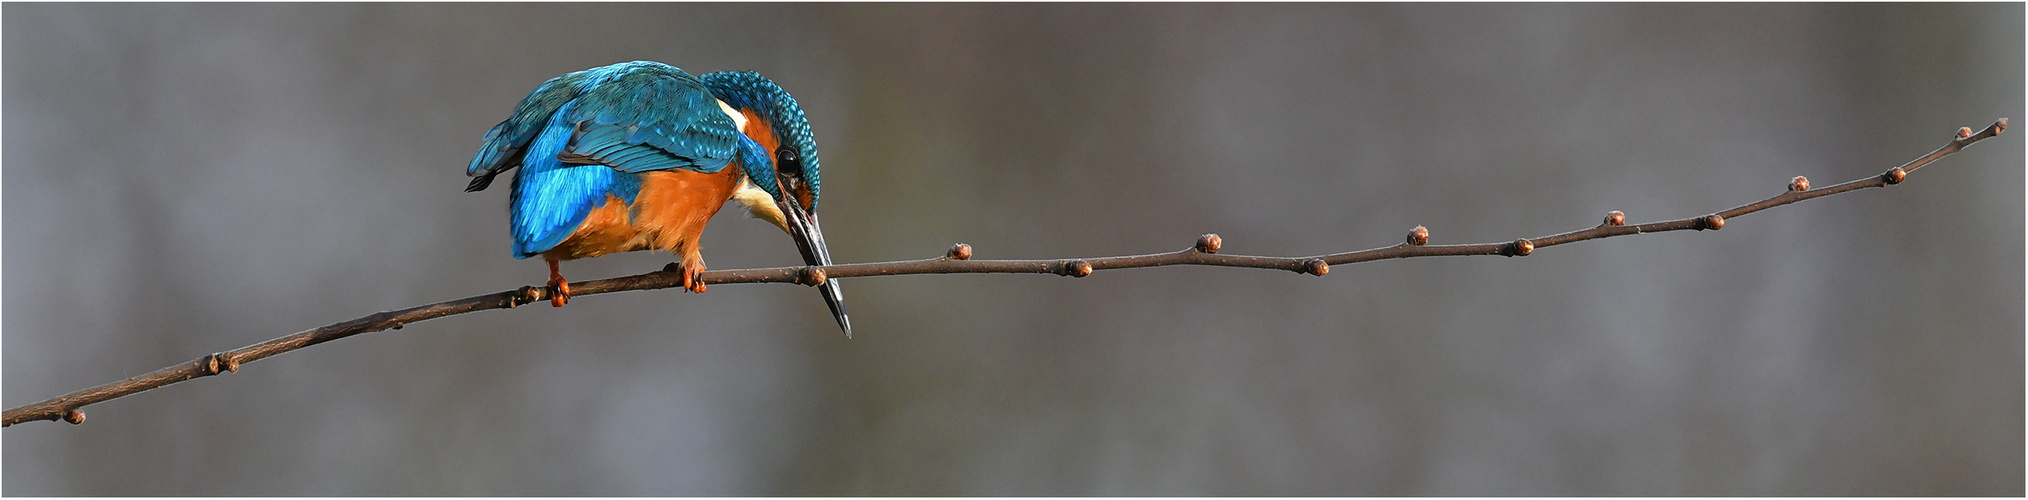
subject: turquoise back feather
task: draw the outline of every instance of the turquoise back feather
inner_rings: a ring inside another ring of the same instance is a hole
[[[539,86],[518,104],[514,114],[487,133],[467,172],[474,179],[467,191],[483,190],[496,175],[519,166],[510,198],[510,231],[514,238],[513,255],[524,259],[554,247],[570,235],[586,216],[612,195],[631,205],[640,188],[639,172],[679,169],[715,174],[737,159],[753,171],[772,172],[773,164],[752,140],[741,134],[704,82],[670,65],[636,60],[557,76]]]

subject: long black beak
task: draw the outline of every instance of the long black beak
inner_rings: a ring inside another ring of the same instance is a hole
[[[807,265],[827,266],[832,264],[821,230],[815,215],[804,209],[793,195],[775,196],[775,201],[787,220],[789,231]],[[841,287],[836,279],[827,279],[819,288],[830,310],[847,337],[851,337],[852,331],[848,315],[844,307]]]

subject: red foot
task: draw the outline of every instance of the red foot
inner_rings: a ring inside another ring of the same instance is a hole
[[[706,290],[706,286],[699,275],[703,270],[701,265],[694,266],[683,266],[681,286],[691,292],[698,293],[704,293]]]
[[[553,307],[562,307],[567,303],[570,295],[570,291],[568,283],[560,274],[557,261],[552,260],[548,262],[550,269],[550,279],[547,284],[554,290],[554,294],[550,298]]]

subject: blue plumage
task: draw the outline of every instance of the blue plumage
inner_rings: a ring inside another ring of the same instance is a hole
[[[807,121],[795,99],[771,81],[752,72],[723,72],[694,77],[677,68],[656,62],[634,61],[569,73],[545,82],[521,100],[511,117],[489,130],[467,169],[469,191],[484,190],[498,174],[520,167],[512,181],[509,224],[516,259],[543,255],[550,267],[551,304],[562,307],[571,295],[558,261],[635,250],[664,250],[681,255],[682,286],[697,293],[706,290],[700,274],[705,269],[698,242],[705,225],[729,199],[737,201],[790,234],[808,266],[832,264],[815,213],[819,187],[817,147]],[[842,330],[850,337],[851,329],[837,280],[817,285]],[[722,172],[735,161],[742,167],[738,172]],[[751,191],[754,186],[767,193],[764,198]]]
[[[514,257],[527,258],[558,245],[609,195],[631,204],[641,183],[637,173],[680,168],[705,173],[717,173],[736,158],[762,172],[773,173],[769,154],[752,155],[740,148],[759,149],[718,106],[718,100],[703,82],[673,66],[649,61],[634,61],[565,74],[545,82],[520,102],[514,115],[489,131],[467,170],[475,179],[467,191],[483,190],[497,174],[521,166],[514,180],[510,220]]]

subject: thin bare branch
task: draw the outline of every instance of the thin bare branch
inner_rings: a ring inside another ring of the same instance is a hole
[[[1403,243],[1374,249],[1304,257],[1273,257],[1218,254],[1222,242],[1217,235],[1204,235],[1192,248],[1166,253],[1126,256],[1037,260],[970,260],[971,247],[957,244],[942,257],[922,260],[832,265],[820,267],[791,267],[706,271],[699,276],[707,284],[762,283],[796,283],[814,286],[828,279],[919,274],[982,273],[1036,273],[1080,277],[1104,270],[1183,265],[1276,269],[1321,276],[1329,272],[1329,266],[1400,258],[1471,255],[1525,256],[1540,248],[1616,236],[1667,231],[1721,229],[1730,219],[1792,203],[1861,189],[1898,184],[1914,171],[1975,142],[2000,134],[2008,123],[2003,118],[1978,133],[1962,127],[1950,143],[1922,157],[1878,175],[1813,190],[1802,176],[1792,180],[1787,192],[1767,199],[1703,216],[1626,226],[1624,213],[1610,212],[1599,226],[1546,236],[1482,244],[1428,245],[1429,231],[1421,226],[1413,229]],[[505,309],[547,300],[552,289],[526,286],[518,289],[375,314],[270,340],[238,349],[216,353],[136,377],[74,392],[41,402],[7,410],[0,417],[0,426],[39,420],[62,420],[77,424],[85,420],[81,407],[195,378],[237,371],[241,365],[298,349],[359,334],[399,328],[414,322],[490,309]],[[575,297],[638,290],[680,287],[681,276],[673,262],[662,271],[568,284]]]

